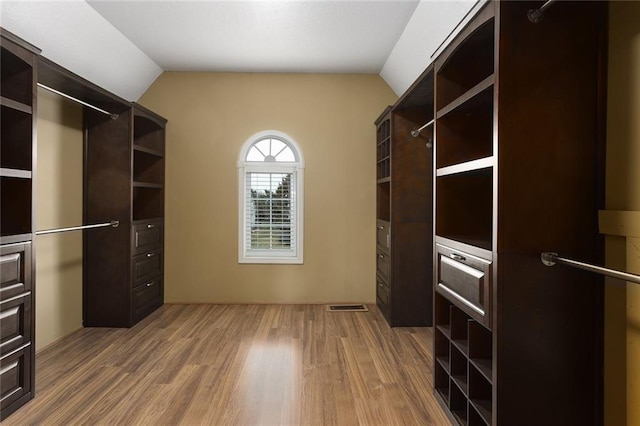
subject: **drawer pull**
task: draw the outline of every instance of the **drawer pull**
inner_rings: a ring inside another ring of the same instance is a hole
[[[383,230],[384,228],[384,226],[378,226],[376,227],[380,230]]]
[[[383,288],[385,286],[381,283],[378,283],[379,287]]]
[[[147,224],[147,228],[150,228],[148,229],[153,228],[156,226],[152,224]]]
[[[146,257],[149,258],[154,256],[154,253],[147,253]]]
[[[466,259],[465,257],[455,253],[451,253],[450,256],[453,260],[460,261],[465,261]]]
[[[150,287],[154,285],[154,282],[148,282],[150,283],[146,283],[146,287]]]
[[[378,254],[379,259],[380,258],[384,258],[386,256],[383,254]]]

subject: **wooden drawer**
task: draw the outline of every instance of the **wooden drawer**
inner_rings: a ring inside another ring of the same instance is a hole
[[[22,349],[12,352],[0,359],[0,410],[4,413],[7,407],[14,403],[31,391],[31,362],[32,350],[31,345],[27,344]],[[14,408],[10,411],[16,410]]]
[[[163,222],[159,220],[151,221],[134,224],[132,228],[132,251],[134,255],[145,253],[157,249],[162,249],[163,239]]]
[[[150,252],[134,257],[132,267],[134,287],[138,286],[141,282],[155,277],[161,275],[163,266],[162,261],[162,250],[155,250]]]
[[[389,284],[389,279],[391,266],[391,262],[390,255],[382,251],[378,250],[377,255],[377,273],[385,282]]]
[[[156,278],[156,279],[147,281],[133,289],[133,315],[136,320],[140,319],[147,315],[147,314],[163,304],[163,284],[161,276]]]
[[[376,290],[378,300],[381,301],[388,309],[390,302],[390,290],[386,283],[377,277],[377,281],[376,279],[377,285],[377,292]]]
[[[378,247],[388,252],[390,251],[390,226],[389,222],[384,221],[380,220],[377,220],[376,241]]]
[[[31,295],[25,295],[25,296],[13,298],[6,301],[0,302],[0,357],[31,341]]]
[[[31,244],[18,244],[8,246],[0,247],[0,300],[6,300],[23,294],[31,290]]]
[[[444,296],[469,315],[489,327],[490,323],[491,266],[491,261],[436,243],[437,257],[437,291]]]

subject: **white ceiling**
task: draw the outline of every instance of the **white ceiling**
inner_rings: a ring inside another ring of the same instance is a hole
[[[166,71],[293,72],[338,73],[379,73],[406,26],[420,0],[382,0],[368,1],[324,0],[318,1],[300,0],[278,1],[157,1],[87,0],[90,5],[161,68]]]
[[[399,96],[431,62],[430,56],[472,6],[485,0],[198,0],[0,0],[0,26],[42,49],[43,56],[96,84],[128,100],[136,101],[163,71],[183,70],[249,72],[379,73]]]

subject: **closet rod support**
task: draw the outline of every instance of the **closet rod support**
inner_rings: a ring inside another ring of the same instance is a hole
[[[543,20],[545,11],[557,0],[549,0],[543,4],[540,8],[536,9],[531,9],[527,12],[527,16],[530,21],[535,24],[539,23]]]
[[[640,284],[640,275],[637,275],[590,264],[560,257],[559,257],[557,253],[547,252],[543,252],[541,255],[541,261],[546,266],[553,266],[558,263],[607,276],[638,284]]]
[[[112,113],[109,112],[88,103],[76,98],[54,89],[40,83],[37,83],[38,87],[40,87],[48,91],[52,92],[72,101],[79,103],[85,106],[102,113],[110,116],[112,120],[116,120],[119,116],[118,114]]]
[[[35,234],[40,235],[65,232],[72,231],[82,230],[96,228],[107,227],[111,226],[111,227],[115,228],[119,226],[119,221],[112,221],[108,222],[96,224],[62,228],[58,228],[46,230],[36,231]]]
[[[430,121],[419,128],[411,131],[410,133],[414,138],[419,136],[422,131],[428,127],[434,124],[434,120],[432,120]]]

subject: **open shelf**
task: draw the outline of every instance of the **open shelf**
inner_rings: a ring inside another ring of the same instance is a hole
[[[452,380],[455,382],[462,391],[464,393],[465,397],[468,396],[468,388],[467,384],[468,380],[467,375],[467,358],[455,345],[451,345],[451,364],[450,372]]]
[[[134,185],[133,192],[133,220],[140,220],[164,217],[164,190],[161,188],[138,187]]]
[[[468,172],[436,177],[436,235],[488,250],[492,250],[493,212],[493,167]]]
[[[2,207],[2,213],[0,216],[0,235],[4,237],[12,235],[27,234],[32,232],[32,183],[31,179],[2,176],[0,179],[0,204]]]
[[[385,182],[377,183],[377,219],[382,220],[388,222],[390,221],[390,182],[389,181]]]
[[[8,107],[3,104],[0,110],[0,136],[1,140],[0,149],[0,167],[5,168],[32,171],[32,140],[33,118],[31,114]]]
[[[493,156],[493,87],[488,87],[463,104],[437,119],[436,124],[437,143],[436,148],[436,168],[440,168],[477,159]]]
[[[140,148],[145,148],[157,152],[164,153],[164,127],[152,120],[144,116],[138,115],[134,115],[134,145]]]
[[[436,391],[447,405],[449,404],[449,393],[450,381],[448,372],[438,363],[434,363],[435,379],[435,389]]]
[[[490,382],[492,382],[492,358],[492,332],[477,322],[473,321],[469,323],[469,357],[471,364],[471,368],[475,368]]]
[[[442,108],[494,73],[494,18],[477,28],[450,56],[436,74],[436,109]]]
[[[153,155],[143,151],[134,150],[133,173],[133,180],[136,182],[143,182],[161,184],[164,182],[164,176],[165,172],[164,167],[164,158]]]
[[[434,346],[435,354],[436,359],[447,373],[450,373],[450,353],[449,340],[448,336],[444,334],[438,325],[435,330],[434,336],[435,342]]]
[[[468,405],[466,396],[453,379],[452,379],[450,383],[450,397],[449,406],[452,413],[458,422],[462,425],[467,425],[467,413]]]
[[[3,46],[1,49],[0,58],[1,67],[0,68],[1,75],[0,80],[0,92],[4,98],[7,98],[28,106],[32,106],[33,102],[33,69],[32,65],[26,62],[14,54]]]
[[[486,423],[490,425],[492,421],[492,385],[486,379],[486,378],[473,368],[469,368],[469,399],[471,404]]]

